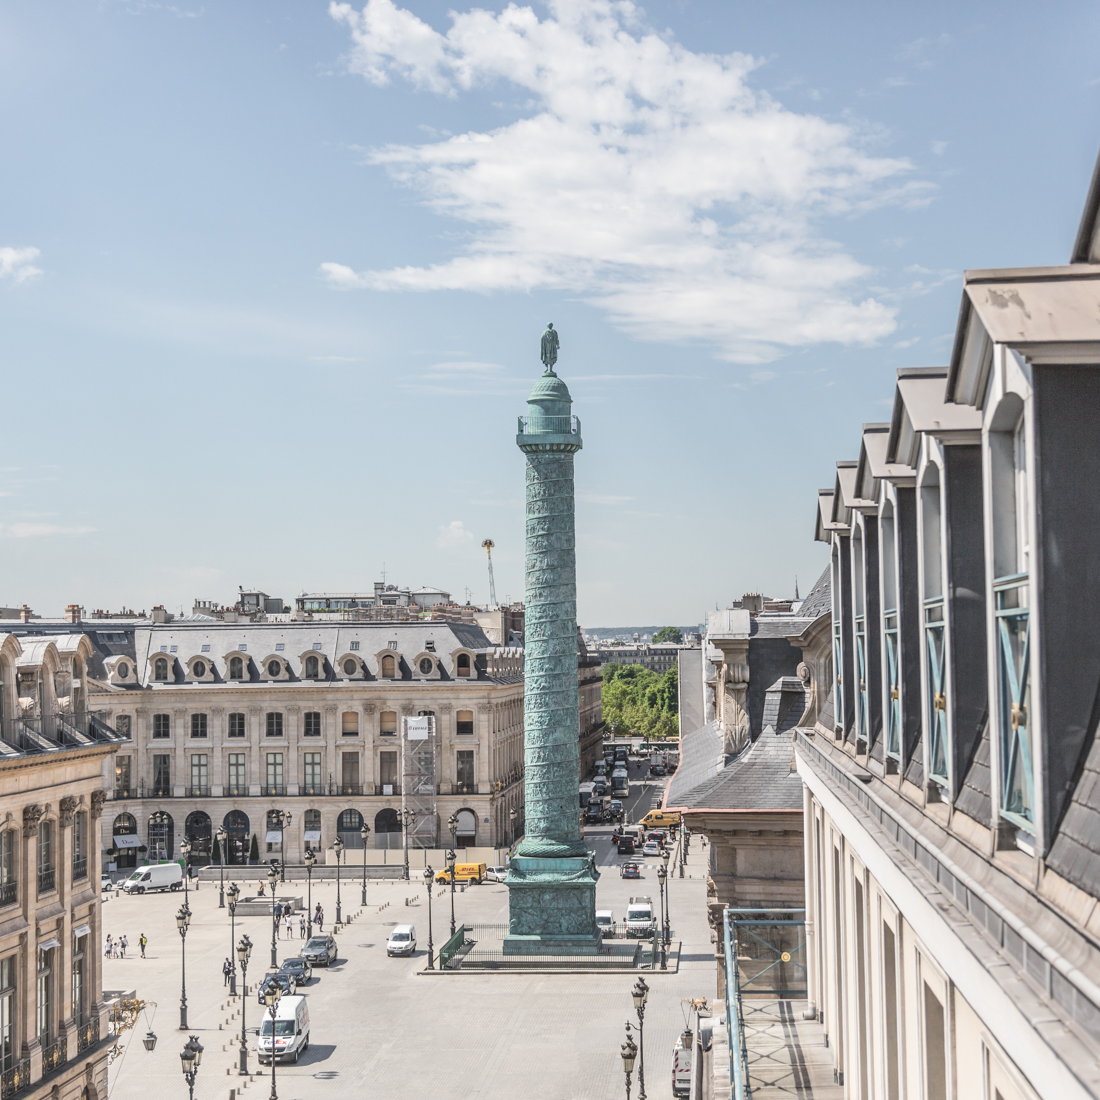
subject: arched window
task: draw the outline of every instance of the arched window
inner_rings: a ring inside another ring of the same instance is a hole
[[[374,829],[375,847],[379,849],[396,849],[402,847],[401,826],[395,808],[385,808],[376,814],[374,822]]]
[[[468,847],[476,847],[477,819],[476,815],[472,810],[464,809],[458,811],[456,815],[458,824],[456,842],[459,846]]]
[[[212,840],[212,824],[209,815],[203,811],[195,811],[188,815],[185,824],[185,835],[192,844],[193,855],[209,856],[211,852]]]
[[[241,680],[244,676],[244,668],[242,658],[235,656],[230,658],[229,663],[229,678],[232,680]]]
[[[155,660],[154,675],[155,680],[163,682],[168,680],[168,663],[167,659],[162,657]]]
[[[158,811],[151,815],[148,826],[148,842],[149,856],[151,860],[168,860],[174,858],[174,822],[172,816],[165,811]]]
[[[350,808],[343,811],[338,818],[337,828],[338,834],[345,848],[359,849],[363,847],[361,832],[363,821],[362,815],[356,810]]]
[[[17,871],[16,864],[17,842],[17,833],[11,829],[0,832],[0,907],[15,903],[17,899]]]
[[[460,677],[469,677],[471,674],[471,665],[469,655],[461,652],[457,657],[457,675]]]
[[[242,865],[247,864],[249,855],[249,830],[250,824],[248,816],[242,810],[233,810],[228,813],[223,820],[223,826],[228,834],[226,844],[226,852],[223,856],[226,863],[233,865]]]
[[[396,674],[396,662],[394,657],[390,655],[386,655],[382,657],[381,666],[381,674],[383,678],[395,678]]]
[[[308,656],[305,662],[305,678],[310,679],[316,679],[319,675],[319,667],[317,658],[314,656]]]

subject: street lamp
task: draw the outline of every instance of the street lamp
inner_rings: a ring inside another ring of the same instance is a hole
[[[312,849],[307,849],[304,860],[307,871],[307,918],[308,922],[309,938],[312,938],[312,927],[311,880],[313,870],[316,863],[316,856]]]
[[[337,874],[336,878],[337,884],[337,897],[336,918],[335,923],[338,927],[342,923],[340,884],[340,867],[341,859],[344,849],[343,843],[338,836],[332,846],[336,856],[336,862]]]
[[[369,836],[371,831],[369,827],[364,820],[360,833],[362,839],[363,857],[363,866],[362,889],[361,904],[364,908],[367,904],[366,889],[367,884],[366,859],[366,854]]]
[[[434,947],[432,937],[432,916],[431,911],[432,891],[434,886],[433,879],[433,869],[429,866],[423,870],[423,875],[427,891],[428,903],[428,929],[429,937],[428,942],[429,956],[427,965],[427,969],[434,970]]]
[[[224,908],[225,904],[224,872],[225,856],[225,847],[228,837],[227,831],[222,827],[216,832],[216,838],[219,848],[219,868],[220,876],[219,899],[219,907]]]
[[[271,1021],[271,1037],[270,1058],[272,1070],[272,1086],[269,1100],[277,1100],[275,1071],[276,1059],[276,1053],[275,1022],[277,1007],[282,995],[281,987],[273,981],[267,988],[264,994],[264,1001],[270,1013]]]
[[[404,880],[410,881],[408,830],[410,825],[415,821],[416,815],[414,811],[407,809],[403,809],[397,812],[403,828],[404,856]]]
[[[455,914],[454,910],[456,854],[453,848],[446,853],[447,864],[450,883],[451,917],[450,918],[450,933],[453,938],[455,932]]]
[[[685,823],[681,819],[680,830],[680,847],[679,878],[685,878],[685,862],[687,849],[690,839],[690,832],[687,828]]]
[[[189,1088],[189,1097],[193,1100],[195,1082],[198,1070],[201,1063],[203,1048],[199,1042],[197,1036],[192,1035],[180,1054],[182,1071]]]
[[[626,1039],[620,1049],[626,1084],[626,1100],[630,1099],[631,1077],[638,1051],[637,1047],[634,1043],[629,1031],[630,1027],[628,1022]]]
[[[179,1030],[187,1030],[188,1026],[187,1017],[187,1006],[185,976],[185,966],[186,962],[185,949],[186,936],[191,914],[186,904],[178,910],[176,920],[178,929],[181,936],[181,990]]]
[[[292,815],[288,812],[276,809],[268,812],[268,828],[273,826],[279,830],[280,836],[280,882],[285,883],[285,867],[286,863],[285,842],[285,828],[292,822]]]
[[[666,887],[667,871],[664,866],[658,866],[657,875],[659,886],[659,895],[661,906],[661,919],[663,932],[661,938],[661,957],[660,966],[663,971],[667,968],[667,956],[666,952],[667,944],[663,933],[667,931],[666,906]]]
[[[664,922],[663,937],[666,948],[671,944],[670,927],[670,912],[669,889],[670,883],[666,879],[665,889]],[[668,869],[671,853],[666,850],[662,855],[663,869],[668,877]]]
[[[516,823],[518,816],[517,809],[513,806],[509,812],[510,830],[510,843],[514,846],[516,838]]]
[[[272,910],[273,918],[271,952],[271,967],[277,970],[277,936],[279,917],[279,908],[276,903],[276,887],[279,881],[279,872],[275,861],[272,861],[267,878],[271,893]]]
[[[632,990],[632,997],[638,1017],[637,1029],[639,1034],[639,1066],[638,1073],[639,1091],[638,1100],[646,1100],[644,1073],[644,1013],[649,989],[642,976],[638,980]]]
[[[230,960],[231,967],[230,974],[230,997],[236,996],[236,965],[234,949],[235,937],[235,913],[240,891],[238,887],[234,881],[227,890],[228,906],[231,917],[231,945]]]
[[[189,907],[189,898],[188,885],[190,874],[190,859],[192,848],[190,841],[186,837],[181,841],[180,850],[181,854],[184,860],[185,907]]]
[[[242,975],[242,1015],[241,1034],[239,1052],[239,1076],[248,1075],[246,1033],[246,1017],[247,995],[246,972],[253,944],[246,933],[239,942],[237,949],[237,958],[240,963]]]

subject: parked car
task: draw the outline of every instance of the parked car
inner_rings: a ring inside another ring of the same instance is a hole
[[[593,782],[593,793],[601,797],[606,794],[607,786],[606,780],[602,776],[596,778]]]
[[[103,873],[101,876],[101,890],[106,892],[112,890],[115,885],[109,873]]]
[[[678,825],[680,820],[680,814],[676,811],[652,810],[642,818],[642,825],[649,827],[670,827]]]
[[[456,883],[472,883],[481,884],[485,879],[487,872],[487,866],[483,863],[455,863],[454,875]],[[436,874],[435,879],[436,883],[450,884],[450,869],[444,869]]]
[[[313,966],[323,965],[327,967],[337,959],[337,946],[334,936],[317,936],[310,938],[300,953],[301,957]]]
[[[296,1064],[300,1055],[309,1047],[310,1025],[306,996],[282,996],[276,1007],[274,1021],[269,1011],[265,1011],[259,1027],[256,1046],[258,1061],[263,1064],[272,1060],[288,1060]]]
[[[632,838],[623,836],[619,838],[617,845],[617,854],[624,855],[632,855],[635,851],[635,845]]]
[[[602,938],[606,938],[613,937],[615,933],[615,926],[613,910],[596,910],[596,922],[597,926],[600,930]]]
[[[621,878],[642,878],[638,863],[628,862],[620,865],[620,874]]]
[[[392,929],[386,945],[387,955],[391,957],[398,956],[412,956],[416,949],[416,937],[414,925],[399,925]]]
[[[312,965],[305,959],[300,956],[284,960],[279,971],[288,973],[294,976],[298,986],[306,984],[312,979]]]
[[[291,996],[296,992],[297,984],[295,978],[290,974],[279,971],[268,974],[259,985],[257,991],[257,998],[259,1003],[263,1004],[265,1000],[265,994],[270,987],[277,984],[281,989],[283,997]]]
[[[643,850],[643,854],[647,856],[656,856],[660,854],[660,845],[655,840],[648,840],[644,843]]]
[[[120,885],[123,892],[142,894],[147,892],[168,890],[177,891],[183,888],[183,873],[180,864],[173,862],[149,866],[136,870]]]
[[[693,1036],[690,1030],[686,1030],[676,1041],[674,1046],[672,1072],[672,1087],[673,1095],[678,1098],[689,1096],[691,1088],[691,1064],[692,1054],[691,1041]],[[688,1046],[684,1042],[685,1036],[688,1041]]]
[[[504,883],[506,879],[508,871],[507,866],[487,866],[485,876],[487,881],[500,883]]]
[[[664,765],[658,764],[651,764],[649,768],[649,776],[656,777],[664,776],[667,774],[667,770]]]

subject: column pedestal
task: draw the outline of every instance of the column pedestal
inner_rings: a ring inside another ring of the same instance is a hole
[[[599,950],[603,940],[595,922],[595,890],[598,873],[595,869],[593,856],[590,852],[586,857],[547,859],[514,856],[511,862],[506,882],[509,889],[509,935],[504,939],[503,952],[507,955],[595,955]]]

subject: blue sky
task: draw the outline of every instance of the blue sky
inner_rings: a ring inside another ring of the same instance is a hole
[[[834,460],[856,456],[860,423],[886,418],[896,367],[945,362],[964,269],[1066,262],[1100,137],[1100,57],[1095,3],[1026,4],[563,3],[511,9],[422,2],[333,5],[299,0],[194,4],[38,1],[0,6],[0,350],[4,430],[0,438],[0,602],[57,614],[70,601],[94,608],[230,600],[239,583],[276,594],[367,587],[378,577],[488,598],[481,539],[494,538],[498,594],[521,596],[523,467],[513,429],[538,365],[538,334],[553,319],[586,445],[577,460],[579,617],[586,626],[689,621],[749,589],[789,595],[796,573],[804,591],[825,563],[812,538],[816,487],[831,484]]]

